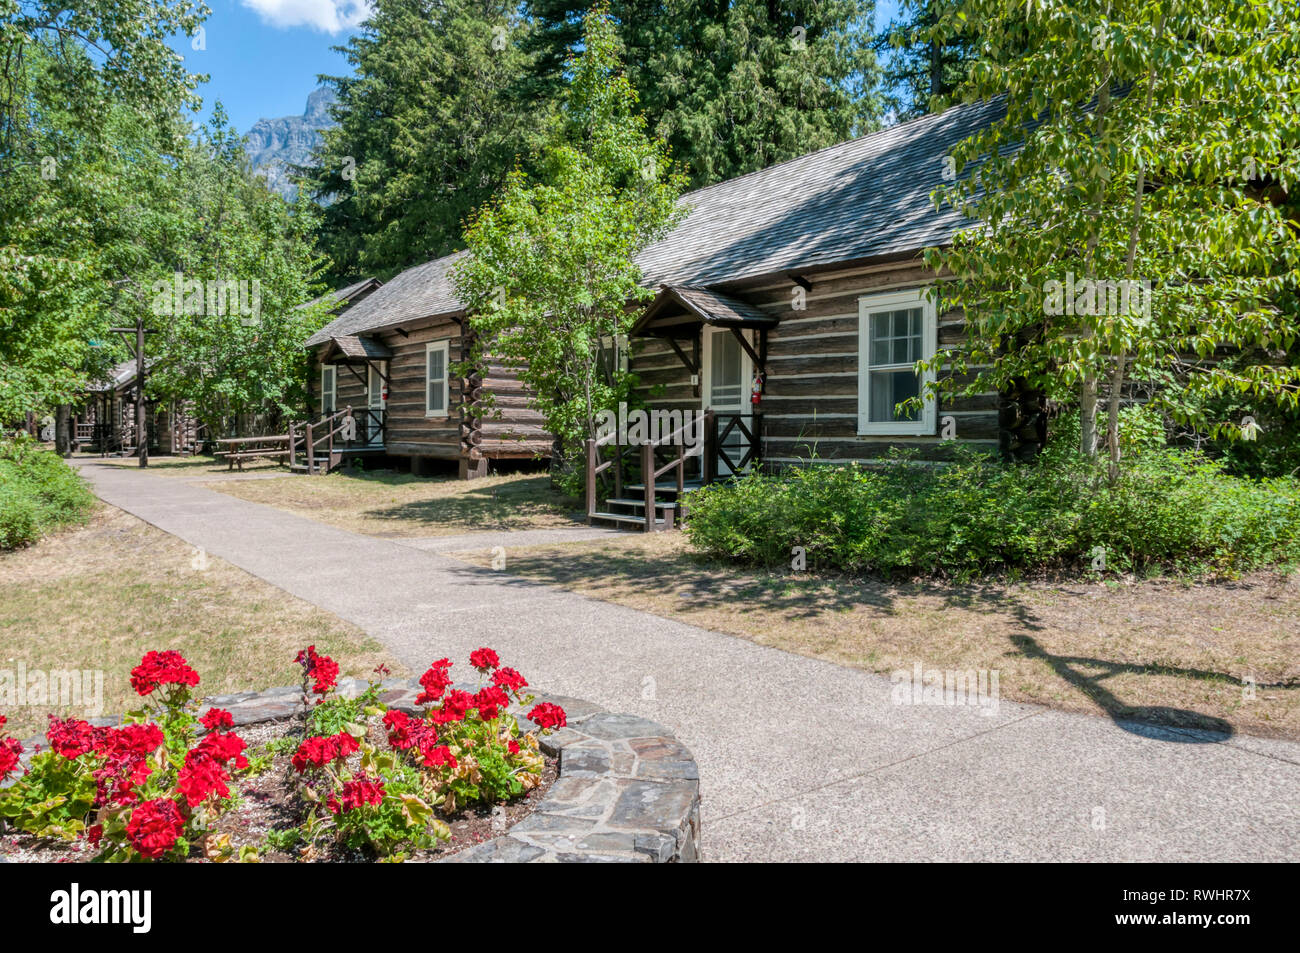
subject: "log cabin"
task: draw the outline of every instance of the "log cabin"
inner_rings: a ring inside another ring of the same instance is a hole
[[[105,379],[89,384],[72,410],[71,423],[72,448],[77,452],[92,449],[102,454],[133,455],[138,447],[135,396],[137,372],[136,360],[132,358],[113,366]],[[197,452],[203,441],[202,426],[193,414],[191,405],[186,401],[146,398],[146,432],[150,453],[188,455]],[[146,376],[157,364],[157,358],[149,357],[146,361]]]
[[[929,196],[942,183],[946,157],[954,145],[996,118],[997,104],[975,103],[911,121],[686,194],[681,200],[688,213],[669,235],[644,250],[636,259],[655,296],[636,320],[626,341],[612,342],[617,358],[635,375],[638,400],[652,410],[709,412],[705,451],[677,466],[675,480],[658,488],[666,492],[757,465],[778,467],[816,460],[879,462],[895,447],[912,447],[923,460],[943,460],[957,441],[1016,456],[1030,455],[1045,438],[1045,410],[1037,394],[987,394],[957,399],[924,399],[919,410],[900,416],[896,406],[924,390],[912,364],[964,335],[960,313],[937,314],[925,291],[941,277],[922,263],[924,248],[945,245],[967,221],[951,209],[936,210]],[[472,326],[447,277],[460,253],[405,271],[311,338],[322,407],[354,405],[381,412],[379,443],[391,453],[461,459],[461,475],[475,475],[494,456],[543,454],[551,442],[509,368],[494,367],[488,379],[468,384],[446,376]],[[456,410],[481,388],[493,388],[506,416],[475,425]],[[627,501],[623,490],[655,492],[656,480],[628,486],[616,477],[614,499],[631,504],[629,518],[646,511],[639,495]]]
[[[408,269],[368,294],[307,340],[311,355],[309,382],[312,416],[323,417],[349,406],[356,424],[356,439],[341,445],[343,457],[406,458],[414,472],[430,472],[439,461],[455,463],[461,478],[484,476],[491,460],[535,460],[548,455],[552,443],[513,368],[490,363],[483,379],[462,379],[453,373],[454,364],[465,359],[469,328],[466,311],[451,288],[450,271],[463,251]],[[468,411],[491,392],[497,412],[487,419]]]

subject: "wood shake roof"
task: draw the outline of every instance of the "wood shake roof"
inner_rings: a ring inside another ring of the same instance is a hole
[[[936,210],[929,196],[943,182],[944,158],[957,143],[1001,116],[1002,105],[996,101],[957,106],[937,115],[926,116],[683,195],[679,201],[690,210],[674,230],[636,257],[647,285],[672,285],[679,292],[699,293],[709,286],[838,263],[888,257],[948,243],[956,231],[972,224],[951,209]],[[341,335],[369,332],[440,314],[456,314],[464,310],[451,285],[449,269],[467,253],[462,251],[403,271],[307,340],[310,347]]]

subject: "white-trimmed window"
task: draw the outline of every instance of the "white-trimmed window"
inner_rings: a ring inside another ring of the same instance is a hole
[[[337,392],[337,367],[333,365],[321,365],[321,411],[322,415],[332,414],[336,410]]]
[[[859,299],[859,371],[858,434],[931,435],[935,433],[935,402],[933,396],[925,396],[925,384],[934,378],[932,373],[916,374],[915,361],[931,359],[936,352],[937,335],[934,303],[927,298],[924,288],[865,296]],[[922,407],[899,412],[898,405],[917,397],[925,398]]]
[[[448,415],[449,341],[440,341],[426,345],[426,370],[425,374],[426,388],[426,417],[440,417]]]

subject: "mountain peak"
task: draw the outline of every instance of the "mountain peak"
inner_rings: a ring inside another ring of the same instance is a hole
[[[271,188],[290,200],[294,198],[296,190],[289,178],[289,166],[307,164],[321,139],[320,131],[333,125],[328,109],[338,98],[331,87],[320,87],[309,93],[303,115],[259,119],[245,136],[245,147],[252,167],[264,177]]]

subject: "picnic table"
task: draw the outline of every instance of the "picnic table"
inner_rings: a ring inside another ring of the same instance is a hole
[[[280,434],[257,437],[229,438],[219,438],[214,442],[226,448],[215,451],[215,456],[227,458],[229,471],[237,466],[242,473],[242,464],[245,459],[268,457],[290,457],[289,434]]]

